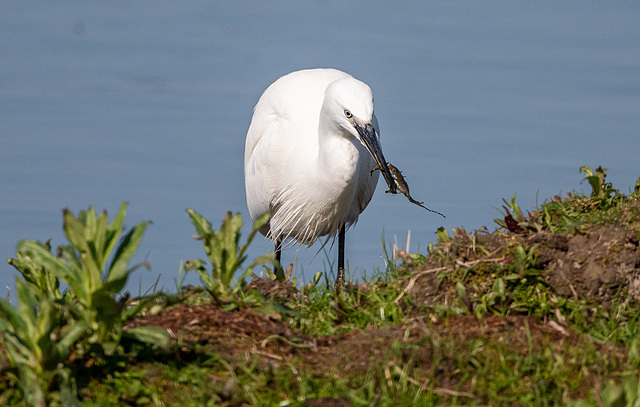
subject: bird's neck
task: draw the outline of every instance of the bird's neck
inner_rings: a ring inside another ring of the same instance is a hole
[[[319,182],[329,181],[330,187],[334,187],[336,191],[348,192],[349,188],[344,188],[354,183],[357,170],[359,151],[353,142],[353,136],[348,133],[344,134],[342,129],[333,127],[328,127],[323,128],[321,123],[318,141],[318,147],[317,174],[327,174],[319,178]]]

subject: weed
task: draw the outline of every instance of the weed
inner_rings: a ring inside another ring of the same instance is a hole
[[[580,167],[580,172],[585,173],[585,180],[587,180],[592,188],[591,198],[597,200],[610,200],[620,195],[619,190],[615,189],[612,184],[605,181],[607,169],[600,166],[595,170],[592,170],[589,166],[584,165]]]
[[[24,397],[31,405],[43,405],[45,392],[57,377],[64,394],[74,394],[70,390],[68,358],[73,350],[77,357],[93,353],[100,355],[113,355],[118,348],[122,338],[164,347],[168,344],[168,335],[157,327],[141,327],[123,331],[124,323],[138,312],[145,303],[129,308],[127,304],[127,296],[117,299],[129,276],[138,266],[129,267],[128,263],[136,250],[148,222],[143,222],[135,226],[119,240],[126,214],[126,204],[122,204],[114,220],[109,223],[105,211],[98,216],[91,206],[88,211],[81,211],[77,218],[68,210],[63,210],[63,230],[70,244],[59,249],[59,257],[52,255],[50,244],[29,240],[20,241],[17,246],[16,258],[7,260],[21,273],[24,280],[17,279],[16,285],[18,301],[17,310],[5,301],[0,301],[0,328],[3,342],[8,351],[8,359],[18,369],[21,385],[25,386]],[[60,280],[70,288],[67,292],[60,293]]]
[[[253,268],[259,265],[269,263],[281,270],[280,266],[276,264],[273,254],[264,255],[254,260],[240,275],[235,282],[234,277],[241,268],[246,259],[245,251],[261,227],[269,222],[269,214],[265,213],[254,222],[253,228],[244,245],[239,246],[242,227],[242,219],[239,213],[233,215],[229,211],[223,220],[220,231],[213,230],[210,222],[195,210],[186,209],[198,234],[197,239],[203,242],[205,252],[211,263],[211,272],[207,271],[205,267],[206,262],[200,259],[188,262],[186,270],[196,270],[206,288],[217,302],[225,303],[237,299],[237,294],[241,289],[245,278],[251,273]]]
[[[73,385],[68,380],[70,370],[62,365],[66,358],[71,347],[88,328],[87,322],[81,321],[72,325],[61,325],[62,320],[60,312],[49,298],[38,298],[23,280],[16,278],[16,290],[18,302],[17,309],[4,300],[0,300],[0,329],[9,361],[16,366],[18,373],[18,383],[22,389],[25,401],[34,406],[46,406],[45,392],[57,378],[61,387],[66,388]]]
[[[628,197],[623,194],[610,183],[605,181],[607,169],[600,166],[594,170],[587,166],[581,166],[579,171],[585,174],[584,180],[587,180],[592,190],[589,196],[575,192],[569,193],[565,200],[557,196],[544,203],[540,208],[525,215],[515,201],[515,194],[509,202],[503,199],[505,212],[501,213],[504,217],[493,220],[498,226],[516,233],[547,231],[573,233],[585,233],[589,227],[605,223],[621,223],[628,222],[632,227],[638,223],[636,216],[638,204],[636,190]],[[636,189],[640,191],[640,177],[636,183]]]
[[[640,378],[636,375],[631,375],[623,380],[621,384],[611,381],[607,382],[603,389],[600,391],[600,395],[603,406],[611,406],[634,407],[640,405]]]

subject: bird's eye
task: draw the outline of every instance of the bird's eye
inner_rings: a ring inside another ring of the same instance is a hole
[[[353,114],[350,111],[345,109],[344,112],[345,115],[347,119],[351,119],[353,118]]]

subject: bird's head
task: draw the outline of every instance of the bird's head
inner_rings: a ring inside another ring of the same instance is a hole
[[[373,111],[373,93],[368,85],[354,78],[350,77],[338,80],[330,84],[326,90],[323,110],[330,115],[332,123],[340,129],[343,134],[348,134],[358,139],[367,149],[376,162],[389,188],[394,194],[396,190],[396,184],[388,168],[380,146],[377,120]]]

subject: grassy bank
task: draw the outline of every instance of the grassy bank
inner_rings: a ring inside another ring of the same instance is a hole
[[[69,244],[55,251],[47,242],[21,241],[12,264],[22,274],[16,284],[18,307],[0,301],[0,405],[119,405],[326,406],[515,405],[640,406],[640,305],[640,178],[635,190],[624,194],[606,181],[606,169],[581,168],[593,192],[549,198],[536,210],[524,214],[514,199],[506,200],[495,231],[437,230],[437,240],[422,254],[384,248],[388,268],[361,282],[352,281],[337,295],[329,276],[317,275],[305,287],[292,280],[290,272],[272,273],[274,258],[247,259],[244,252],[266,217],[257,222],[252,233],[242,240],[240,216],[228,214],[218,231],[196,211],[188,210],[207,259],[187,262],[181,271],[199,273],[203,285],[134,299],[121,292],[130,274],[143,265],[128,264],[147,226],[143,222],[122,235],[126,206],[111,221],[91,208],[77,215],[64,212],[64,228]]]

